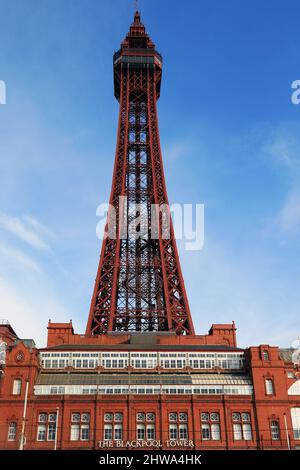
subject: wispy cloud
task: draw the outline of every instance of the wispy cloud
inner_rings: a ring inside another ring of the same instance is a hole
[[[193,141],[188,139],[184,140],[183,138],[182,140],[173,142],[166,145],[164,149],[164,158],[171,161],[177,160],[181,158],[188,158],[189,155],[193,146]]]
[[[281,209],[280,210],[276,220],[277,225],[281,228],[282,232],[292,234],[297,234],[300,229],[300,189],[296,188],[292,188],[288,193],[288,194]]]
[[[263,150],[272,160],[280,170],[282,178],[287,182],[287,189],[286,194],[281,206],[270,225],[279,229],[280,233],[286,235],[293,235],[299,233],[300,229],[300,126],[288,123],[279,127],[271,132],[264,146]]]
[[[0,275],[0,316],[9,320],[16,332],[22,338],[33,338],[40,347],[45,345],[46,333],[46,327],[48,320],[52,316],[58,321],[63,321],[66,316],[66,310],[55,293],[48,284],[43,282],[45,280],[36,278],[34,288],[31,280],[25,279],[17,283],[14,281]]]
[[[0,245],[0,259],[5,257],[6,265],[7,267],[11,263],[15,270],[19,268],[27,270],[29,269],[37,273],[42,273],[42,269],[38,263],[30,257],[21,251],[12,247],[5,245],[2,242]]]
[[[14,235],[18,238],[24,241],[35,248],[44,250],[51,251],[50,247],[46,241],[42,239],[40,232],[45,231],[45,228],[35,219],[29,216],[23,217],[21,218],[13,217],[2,212],[0,212],[0,228],[9,232]]]

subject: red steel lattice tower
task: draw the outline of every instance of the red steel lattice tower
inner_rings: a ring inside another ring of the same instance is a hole
[[[180,266],[172,222],[170,221],[169,236],[164,237],[162,225],[164,211],[153,211],[153,207],[169,207],[166,189],[159,136],[156,101],[159,97],[162,72],[162,58],[148,35],[137,11],[129,32],[121,45],[121,49],[114,55],[114,82],[115,96],[120,104],[117,143],[110,200],[110,207],[115,208],[115,216],[109,209],[106,230],[108,234],[103,241],[100,259],[86,331],[86,335],[96,335],[116,331],[172,331],[179,335],[186,334],[195,334]],[[109,222],[116,230],[117,237],[107,231]],[[136,226],[135,233],[130,228],[133,222]]]

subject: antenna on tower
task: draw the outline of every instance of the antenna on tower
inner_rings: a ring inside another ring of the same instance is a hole
[[[138,0],[134,0],[135,10],[136,11],[138,11]]]

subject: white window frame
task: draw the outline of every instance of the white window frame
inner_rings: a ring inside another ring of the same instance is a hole
[[[292,425],[294,437],[295,440],[299,440],[300,438],[300,407],[294,407],[292,408],[291,409],[291,415]]]
[[[183,423],[182,423],[180,424],[179,425],[179,440],[187,440],[188,438],[188,425]]]
[[[235,441],[239,441],[243,440],[243,435],[242,426],[240,422],[238,423],[233,423],[233,436]]]
[[[71,424],[70,433],[70,441],[79,441],[80,439],[80,424],[78,423],[74,424],[74,423]]]
[[[145,440],[146,433],[146,429],[145,424],[142,423],[138,423],[137,426],[136,431],[137,429],[137,440]]]
[[[10,422],[9,421],[8,430],[7,440],[11,442],[16,440],[17,428],[17,423],[14,421]]]
[[[47,424],[38,424],[37,431],[37,441],[42,442],[46,441],[47,437]]]
[[[274,382],[272,378],[266,378],[265,381],[265,385],[266,395],[274,395]]]
[[[13,380],[13,387],[12,394],[15,395],[21,395],[22,387],[22,379],[20,378],[16,378],[14,379]]]
[[[211,424],[211,439],[217,441],[221,440],[220,424],[216,422],[212,423]]]
[[[108,423],[104,425],[104,441],[112,441],[113,439],[113,425]]]
[[[246,441],[251,441],[253,439],[252,434],[252,430],[251,423],[249,422],[244,422],[242,425],[243,435],[243,439]]]
[[[271,435],[271,439],[274,440],[278,440],[280,439],[280,435],[279,424],[278,420],[271,420],[270,427]]]
[[[171,423],[169,425],[169,439],[172,440],[177,440],[178,438],[178,428],[177,424]]]

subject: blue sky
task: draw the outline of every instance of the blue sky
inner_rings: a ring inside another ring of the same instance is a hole
[[[300,5],[297,1],[259,0],[177,1],[140,0],[139,4],[147,30],[164,58],[162,90],[159,105],[160,131],[170,203],[205,203],[205,246],[200,252],[187,252],[179,241],[180,258],[197,334],[205,334],[212,323],[236,321],[240,346],[264,343],[287,346],[300,334],[299,320],[300,300],[300,107],[291,103],[291,82],[300,78],[299,57]],[[96,206],[109,197],[115,148],[118,105],[113,95],[112,56],[126,33],[133,16],[133,1],[122,0],[0,0],[0,77],[7,85],[7,104],[0,107],[0,317],[9,319],[21,337],[34,337],[40,346],[45,342],[47,320],[68,321],[71,317],[77,332],[84,332],[101,245],[96,236]]]

